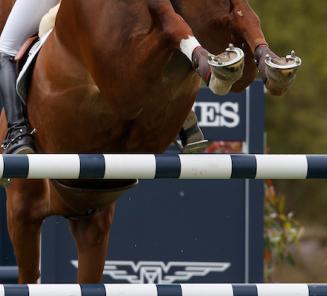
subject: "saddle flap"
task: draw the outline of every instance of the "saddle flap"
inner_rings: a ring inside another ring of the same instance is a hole
[[[16,86],[18,95],[19,95],[23,102],[25,102],[27,96],[29,83],[29,79],[31,72],[33,68],[34,62],[39,52],[44,44],[47,40],[52,30],[51,30],[46,34],[44,35],[40,38],[36,38],[36,42],[33,43],[29,51],[27,51],[27,55],[26,62],[22,63],[22,67],[19,73]],[[24,58],[22,61],[23,62]]]

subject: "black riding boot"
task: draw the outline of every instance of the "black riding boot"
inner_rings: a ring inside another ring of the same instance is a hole
[[[24,154],[34,153],[33,142],[33,132],[29,126],[26,114],[26,107],[17,94],[16,89],[16,78],[17,80],[16,64],[13,57],[0,52],[0,99],[5,112],[8,124],[8,132],[5,140],[2,146],[4,153],[9,154],[13,153]]]

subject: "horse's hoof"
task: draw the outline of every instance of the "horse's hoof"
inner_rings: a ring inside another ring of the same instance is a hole
[[[285,83],[286,82],[294,77],[299,68],[302,64],[302,60],[298,57],[296,56],[294,51],[292,51],[291,54],[286,56],[286,57],[275,59],[268,55],[265,58],[265,63],[267,67],[267,75],[268,79],[271,79],[277,82]]]
[[[243,73],[244,65],[244,52],[239,48],[235,47],[231,44],[226,50],[225,52],[216,56],[209,54],[208,63],[212,71],[212,75],[209,83],[209,87],[215,94],[219,95],[223,95],[227,94],[230,90],[233,84],[242,77]]]
[[[280,71],[280,72],[285,74],[289,74],[290,71],[295,71],[302,65],[302,61],[301,58],[297,57],[294,50],[290,54],[285,57],[276,59],[272,58],[269,54],[266,55],[265,60],[266,65],[271,69],[274,70]]]
[[[210,143],[206,140],[201,140],[203,141],[200,141],[188,144],[184,146],[181,152],[181,153],[186,154],[200,153],[204,153],[207,148],[209,144]]]
[[[225,52],[222,53],[218,55],[215,55],[209,54],[209,58],[208,63],[213,69],[226,68],[224,67],[232,68],[236,64],[240,62],[238,61],[244,60],[244,53],[241,49],[236,47],[235,48],[233,44],[230,44],[228,48],[226,48]]]
[[[293,82],[295,78],[296,74],[302,63],[301,59],[295,55],[295,51],[292,51],[291,54],[285,57],[276,59],[268,55],[265,58],[265,63],[267,67],[266,70],[267,81],[266,85],[271,94],[276,95],[281,95],[287,91],[287,90]]]

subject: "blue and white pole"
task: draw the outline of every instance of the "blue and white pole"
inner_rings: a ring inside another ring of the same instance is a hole
[[[1,155],[0,160],[0,178],[47,179],[159,179],[163,178],[182,179],[327,179],[327,155],[250,155],[198,154],[164,155],[142,154],[101,154],[93,155],[63,154],[36,154],[32,155]]]

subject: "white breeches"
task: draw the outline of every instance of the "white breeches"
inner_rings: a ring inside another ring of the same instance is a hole
[[[16,0],[5,26],[1,34],[0,39],[0,52],[3,52],[9,55],[15,56],[18,52],[21,46],[26,40],[29,37],[33,35],[38,33],[39,24],[43,16],[53,7],[58,4],[60,0]]]

